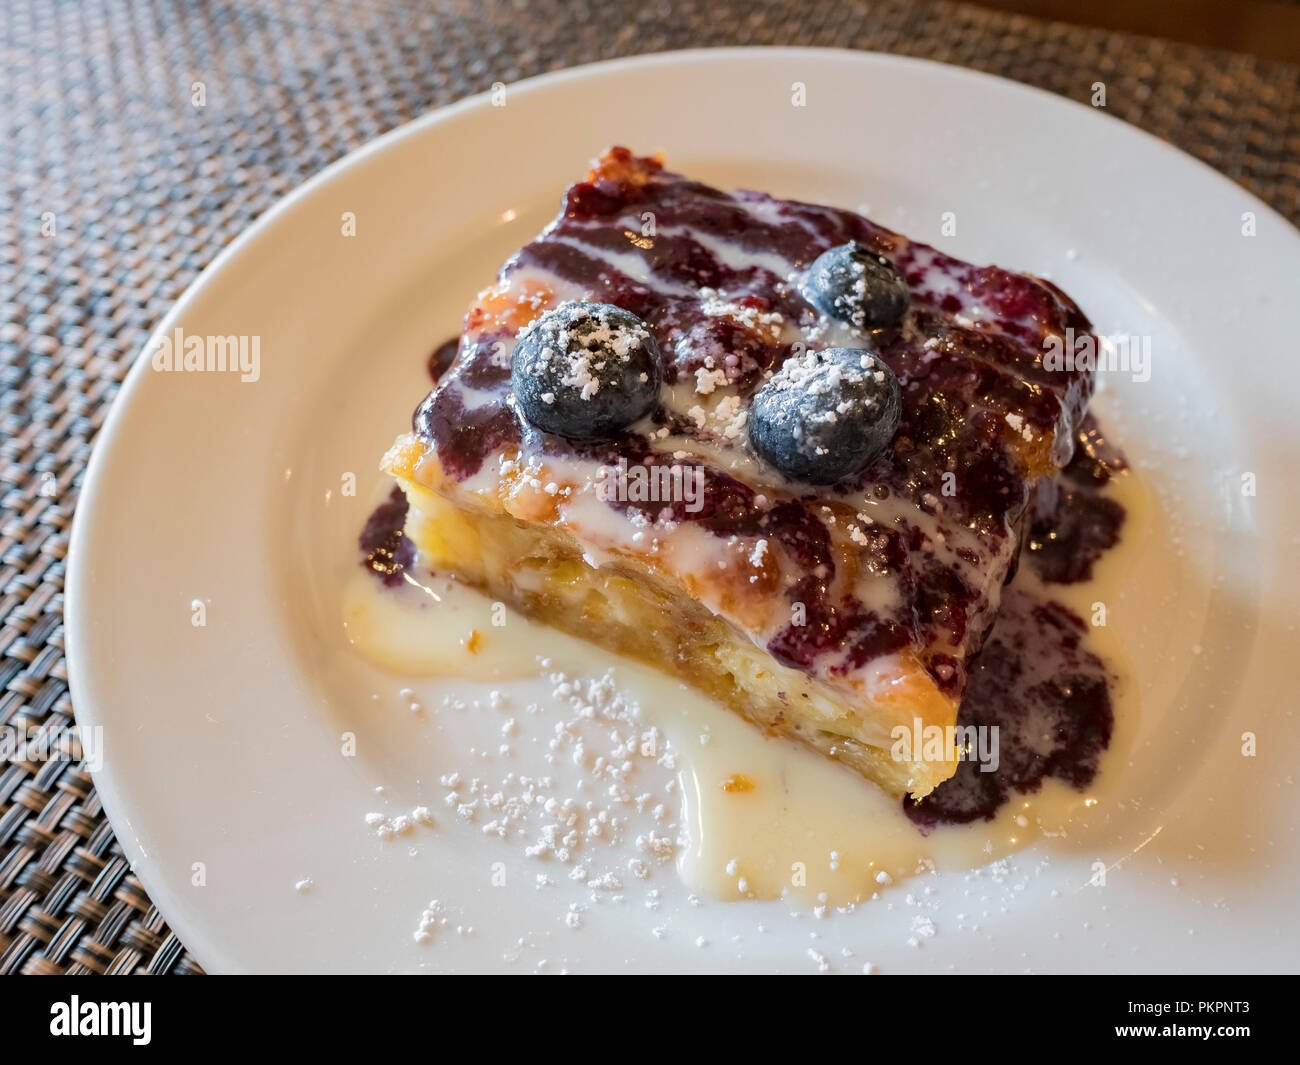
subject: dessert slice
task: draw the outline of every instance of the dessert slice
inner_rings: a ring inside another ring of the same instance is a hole
[[[1067,462],[1092,386],[1088,372],[1044,365],[1049,345],[1091,328],[1079,308],[1054,286],[1028,276],[963,263],[846,211],[745,192],[726,193],[664,170],[660,161],[614,148],[565,194],[561,212],[539,236],[519,250],[469,309],[456,358],[382,462],[411,502],[407,532],[428,564],[451,572],[535,618],[679,676],[773,734],[797,739],[898,794],[926,795],[957,768],[952,732],[970,661],[991,625],[1035,484]]]

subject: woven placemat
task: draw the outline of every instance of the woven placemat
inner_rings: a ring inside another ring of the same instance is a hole
[[[63,650],[63,581],[70,523],[89,448],[133,356],[173,301],[217,252],[284,193],[349,151],[415,116],[490,85],[597,59],[685,47],[731,44],[803,44],[883,50],[971,66],[1086,101],[1094,81],[1106,82],[1108,109],[1220,169],[1296,222],[1300,220],[1300,67],[1161,41],[1048,23],[956,4],[848,0],[832,5],[743,0],[558,2],[517,0],[484,7],[474,0],[372,3],[277,0],[257,4],[6,0],[0,6],[0,217],[5,228],[0,269],[0,728],[58,734],[72,723]],[[0,973],[200,972],[127,867],[84,766],[18,749],[0,763]],[[195,107],[195,82],[203,83],[204,106]]]

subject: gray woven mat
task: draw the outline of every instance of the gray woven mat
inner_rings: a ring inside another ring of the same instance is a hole
[[[340,156],[416,115],[499,82],[616,55],[720,44],[805,44],[885,50],[975,67],[1083,100],[1103,80],[1111,112],[1167,139],[1226,173],[1295,221],[1300,221],[1300,68],[1149,39],[1074,28],[947,3],[841,3],[630,0],[498,3],[487,10],[471,0],[430,3],[268,2],[262,4],[3,0],[0,9],[0,358],[0,727],[63,729],[72,722],[63,653],[62,592],[70,520],[91,443],[128,365],[154,323],[216,253],[280,196]],[[0,763],[0,973],[199,972],[126,865],[83,766],[16,753]],[[206,107],[190,103],[195,81],[206,87]]]

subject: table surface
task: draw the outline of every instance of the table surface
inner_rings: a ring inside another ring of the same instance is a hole
[[[1084,101],[1103,80],[1109,110],[1219,169],[1296,222],[1300,222],[1300,66],[1151,38],[1055,23],[968,5],[937,2],[842,0],[834,5],[742,0],[559,2],[545,0],[354,3],[350,0],[266,0],[263,4],[10,0],[0,5],[0,213],[6,236],[0,244],[0,730],[0,866],[0,973],[200,972],[126,865],[84,765],[14,741],[64,733],[72,722],[63,642],[63,582],[70,524],[90,448],[121,381],[154,324],[214,256],[278,198],[336,159],[415,116],[500,82],[614,56],[715,45],[818,45],[893,52],[974,67]],[[192,104],[195,82],[204,84],[205,106]]]
[[[1223,48],[1292,63],[1300,62],[1300,0],[1171,0],[973,0],[980,5],[1047,19],[1060,19],[1071,23],[1168,38],[1208,47]]]

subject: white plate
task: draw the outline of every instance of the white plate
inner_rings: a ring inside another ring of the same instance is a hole
[[[481,96],[422,118],[334,165],[272,210],[206,270],[158,330],[261,337],[260,380],[133,369],[99,439],[73,530],[67,616],[71,685],[80,725],[102,726],[107,762],[94,778],[122,845],[154,900],[202,965],[213,971],[533,968],[814,971],[810,942],[838,969],[925,970],[1294,970],[1293,885],[1300,871],[1291,762],[1297,748],[1294,672],[1297,551],[1295,485],[1299,236],[1281,218],[1213,171],[1102,113],[1006,81],[926,62],[832,50],[703,50],[594,65],[510,86],[504,108]],[[853,207],[961,257],[1049,274],[1081,302],[1102,332],[1151,336],[1151,381],[1111,375],[1101,404],[1158,503],[1141,555],[1110,611],[1137,678],[1138,734],[1130,751],[1116,754],[1126,796],[1086,847],[1035,846],[997,875],[940,874],[927,880],[926,911],[939,934],[910,947],[911,903],[901,891],[817,930],[811,917],[755,932],[770,903],[666,905],[652,923],[631,906],[606,906],[574,932],[526,891],[501,893],[488,885],[494,840],[425,834],[414,849],[377,840],[363,813],[436,801],[437,728],[394,708],[400,682],[376,672],[349,651],[339,621],[339,595],[378,478],[375,462],[427,387],[422,362],[501,261],[551,216],[562,188],[609,143],[666,151],[671,167],[709,181]],[[436,895],[476,930],[420,946],[411,937],[421,906]],[[1110,867],[1105,888],[1085,887],[1094,860]],[[359,735],[358,757],[340,756],[340,732]],[[337,491],[346,470],[361,480],[355,498]],[[1257,755],[1242,756],[1242,733],[1257,734]],[[342,213],[355,214],[356,237],[341,236]],[[192,601],[204,601],[206,626],[192,625]],[[1243,495],[1241,474],[1254,473],[1258,494]],[[805,85],[806,106],[793,106],[794,83]]]

